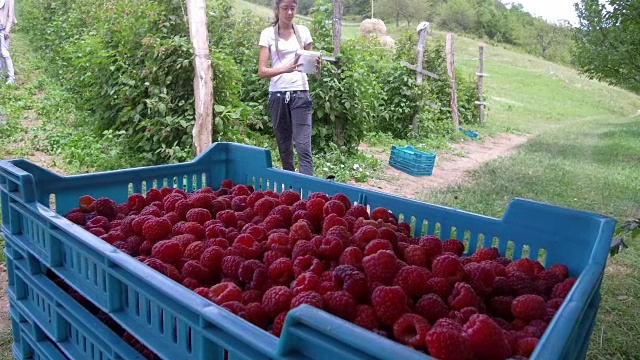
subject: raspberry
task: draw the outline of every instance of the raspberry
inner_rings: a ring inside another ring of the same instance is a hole
[[[133,235],[128,237],[125,241],[126,245],[126,247],[129,251],[130,256],[136,256],[139,254],[139,250],[144,240],[141,236],[140,236]]]
[[[188,210],[186,214],[186,221],[189,222],[194,222],[198,223],[202,225],[208,221],[211,220],[211,215],[209,211],[201,208],[193,208],[189,210]]]
[[[554,286],[551,292],[551,298],[556,298],[565,299],[568,294],[575,283],[576,282],[576,278],[571,277],[573,278],[568,278],[562,282]]]
[[[269,214],[269,216],[275,215],[279,215],[282,219],[284,223],[283,229],[284,228],[289,228],[291,224],[292,218],[294,212],[292,211],[290,206],[282,205],[280,205],[273,209]]]
[[[102,237],[102,236],[106,235],[106,231],[103,229],[99,227],[96,227],[88,229],[89,232],[98,237]]]
[[[204,243],[200,241],[190,243],[184,250],[184,252],[183,256],[190,259],[195,260],[199,260],[202,254],[205,250],[206,249]]]
[[[546,305],[544,300],[542,297],[535,295],[523,295],[514,299],[511,308],[511,312],[517,319],[521,319],[527,322],[538,319],[543,319],[546,314]]]
[[[307,256],[302,256],[298,257],[294,260],[293,267],[294,275],[296,278],[302,274],[307,272],[311,272],[317,275],[321,275],[324,269],[322,264],[319,259],[309,255],[305,255]]]
[[[182,249],[177,241],[171,240],[163,240],[153,245],[152,251],[151,255],[155,258],[160,260],[166,263],[170,264],[178,262],[182,257]]]
[[[563,303],[563,299],[561,298],[554,298],[552,299],[547,301],[546,304],[547,308],[553,309],[554,310],[558,310],[562,304]]]
[[[339,259],[339,265],[349,265],[354,267],[357,269],[362,269],[362,261],[364,256],[361,250],[356,247],[352,246],[345,249],[341,255]]]
[[[240,288],[235,284],[231,282],[222,282],[222,283],[212,286],[209,291],[208,299],[216,304],[221,305],[228,302],[234,301],[241,302],[242,300],[242,292]]]
[[[538,343],[539,339],[530,337],[528,338],[517,339],[516,351],[516,355],[517,354],[526,358],[528,358],[533,352]]]
[[[353,238],[358,245],[363,248],[371,241],[380,238],[380,234],[377,228],[367,225],[362,227],[354,234]]]
[[[139,212],[142,211],[147,204],[145,198],[142,194],[137,193],[133,193],[135,194],[130,195],[127,200],[127,205],[130,211],[135,211]]]
[[[183,199],[180,195],[176,194],[172,194],[163,199],[164,208],[165,212],[174,212],[175,210],[176,204]]]
[[[230,179],[226,179],[221,182],[220,189],[229,189],[233,188],[234,184]]]
[[[293,206],[296,202],[300,201],[301,198],[300,194],[292,190],[284,190],[280,195],[280,200],[284,205],[289,206]]]
[[[534,280],[533,275],[529,275],[521,272],[514,272],[507,277],[507,286],[510,290],[509,294],[518,295],[533,294],[535,291],[535,284]]]
[[[472,315],[478,314],[480,312],[474,307],[466,307],[458,311],[454,310],[450,311],[449,316],[450,319],[453,319],[462,325],[466,324]]]
[[[291,285],[291,289],[294,295],[297,295],[304,292],[316,292],[320,289],[321,281],[317,275],[309,272],[307,272],[300,275],[293,281]]]
[[[439,319],[447,317],[449,313],[449,309],[443,300],[438,295],[434,294],[428,294],[421,297],[418,301],[415,306],[415,312],[426,319],[431,323],[435,323]]]
[[[266,311],[273,317],[275,317],[282,312],[287,311],[290,309],[291,300],[293,299],[293,294],[290,289],[285,286],[276,286],[267,290],[264,295],[262,303]]]
[[[359,326],[368,330],[372,331],[380,326],[375,310],[372,306],[368,305],[356,305],[355,316],[353,323]]]
[[[213,198],[211,194],[205,193],[194,193],[189,199],[189,200],[194,208],[198,208],[207,210],[211,210],[212,206]]]
[[[544,269],[541,264],[537,261],[525,258],[524,258],[513,261],[510,264],[506,266],[507,275],[511,275],[515,272],[519,272],[523,273],[527,275],[534,275],[541,271],[545,270]]]
[[[393,247],[391,243],[389,241],[382,239],[377,239],[372,241],[367,244],[364,250],[364,255],[366,256],[374,254],[378,252],[378,251],[385,250],[393,251]]]
[[[247,260],[237,255],[231,255],[223,257],[221,262],[222,274],[228,278],[235,280],[239,280],[238,273],[241,265]]]
[[[260,246],[251,235],[247,234],[240,234],[235,240],[232,247],[237,253],[239,255],[246,259],[256,259],[260,257],[261,253]]]
[[[552,271],[558,274],[562,277],[562,280],[567,279],[569,275],[569,271],[567,266],[562,264],[556,264],[549,266],[548,271]]]
[[[472,315],[467,324],[464,324],[463,331],[468,342],[469,346],[476,358],[481,359],[505,359],[511,355],[511,347],[504,335],[502,329],[486,315],[478,315]]]
[[[283,312],[276,316],[273,324],[270,330],[271,334],[279,338],[283,329],[285,320],[288,313],[288,310],[287,312]]]
[[[398,271],[392,284],[401,287],[407,296],[411,298],[422,296],[426,292],[427,286],[427,282],[429,278],[427,270],[416,266],[406,266]]]
[[[394,253],[390,251],[380,251],[375,254],[364,257],[362,262],[365,273],[370,281],[379,282],[383,284],[391,284],[397,272],[397,259]]]
[[[427,267],[427,254],[426,249],[418,245],[409,245],[404,249],[403,256],[404,261],[408,264],[423,267]]]
[[[447,279],[452,284],[463,280],[465,275],[464,268],[459,258],[453,255],[449,254],[445,254],[435,258],[432,264],[432,271],[434,275],[443,277]]]
[[[295,213],[298,211],[306,211],[306,204],[307,204],[306,200],[300,200],[298,201],[292,205],[291,206],[291,210]]]
[[[257,260],[249,260],[243,263],[242,263],[238,271],[238,278],[245,283],[246,283],[249,289],[259,290],[263,289],[267,282],[268,278],[267,268],[261,262]]]
[[[289,285],[294,278],[293,269],[293,263],[291,259],[285,258],[279,258],[270,265],[268,269],[268,275],[270,279],[284,285],[285,284]]]
[[[321,288],[317,291],[322,295],[323,295],[329,292],[336,291],[340,291],[340,286],[337,284],[332,280],[328,281],[322,281],[320,287]]]
[[[68,220],[78,225],[83,226],[84,226],[86,222],[85,215],[83,212],[77,210],[67,213],[65,216]]]
[[[385,227],[379,229],[380,237],[382,239],[389,241],[394,248],[397,246],[398,242],[398,234],[393,230]]]
[[[490,268],[496,276],[497,277],[506,277],[506,270],[505,266],[501,264],[496,261],[483,261],[479,263],[481,264],[480,265]]]
[[[433,235],[430,235],[421,237],[418,241],[418,244],[426,250],[426,255],[428,259],[432,259],[436,257],[442,253],[442,243],[438,237]]]
[[[171,238],[171,240],[177,241],[180,245],[183,250],[183,252],[186,251],[187,247],[193,243],[198,241],[195,236],[188,234],[184,234],[182,235],[178,235]],[[199,257],[200,253],[199,255],[198,253],[198,259]],[[188,256],[183,256],[186,257]]]
[[[306,209],[307,213],[311,216],[311,218],[318,221],[322,219],[324,214],[324,207],[326,203],[326,200],[319,198],[313,198],[309,197],[306,204]]]
[[[215,274],[219,273],[221,269],[221,265],[224,254],[224,250],[217,246],[213,246],[208,248],[204,251],[200,257],[200,264],[207,269],[210,273]]]
[[[267,251],[263,254],[263,259],[262,261],[265,266],[270,267],[273,262],[280,258],[285,258],[288,256],[287,255],[279,251],[271,250]]]
[[[323,259],[328,260],[338,260],[340,257],[344,249],[342,243],[339,239],[335,238],[328,237],[323,239],[318,251],[319,256]]]
[[[161,260],[154,258],[150,258],[142,262],[146,265],[159,272],[164,275],[168,274],[167,273],[165,264]]]
[[[211,204],[210,213],[211,211],[212,216],[217,218],[217,214],[228,209],[228,207],[224,201],[218,199],[214,199]]]
[[[445,253],[447,252],[452,253],[457,256],[462,256],[462,253],[463,255],[465,249],[464,244],[462,241],[455,239],[448,239],[442,243],[442,252]]]
[[[146,192],[145,200],[147,204],[150,204],[156,201],[163,201],[165,195],[162,194],[162,191],[154,188],[150,189]]]
[[[546,330],[548,326],[548,323],[543,320],[539,319],[534,320],[530,321],[528,326],[530,326],[535,327],[539,332],[541,337],[543,335]]]
[[[365,220],[369,220],[370,218],[369,214],[366,207],[362,205],[358,204],[357,204],[348,209],[346,213],[345,212],[345,216],[351,216],[356,219],[361,218]]]
[[[269,321],[269,316],[267,312],[264,308],[261,303],[257,302],[253,302],[245,305],[245,314],[244,318],[253,324],[263,329],[267,328]]]
[[[284,219],[279,215],[268,215],[264,220],[262,224],[262,226],[266,229],[264,230],[270,231],[274,229],[280,229],[285,228],[286,225]]]
[[[512,296],[497,296],[490,299],[488,303],[488,308],[491,314],[502,318],[507,320],[511,320],[513,318],[513,314],[511,310],[514,299]]]
[[[101,228],[106,231],[110,230],[109,220],[106,218],[102,216],[96,216],[90,219],[89,218],[90,215],[86,215],[87,224],[86,222],[86,228],[89,229],[97,227]]]
[[[416,349],[421,349],[425,347],[425,338],[430,328],[429,323],[421,316],[414,314],[404,314],[393,324],[393,330],[394,338],[399,342],[405,345],[407,345]]]
[[[254,302],[261,303],[264,292],[260,290],[247,290],[242,293],[242,303],[246,305],[247,305]]]
[[[257,191],[259,192],[254,192],[247,197],[247,199],[246,204],[248,208],[255,208],[255,204],[266,196],[263,194],[265,193]]]
[[[79,210],[86,213],[94,212],[95,210],[95,200],[92,196],[88,195],[84,195],[79,198],[78,205]]]
[[[206,283],[209,277],[209,273],[207,269],[201,265],[198,261],[194,260],[189,260],[182,268],[182,276],[192,278],[202,283]]]
[[[329,229],[329,230],[323,233],[327,237],[333,237],[339,239],[342,243],[345,248],[351,245],[351,235],[345,226],[343,226],[337,225],[339,226],[334,226]]]
[[[173,212],[168,212],[170,213],[166,213],[164,216],[172,225],[172,226],[180,222],[181,220],[180,216],[177,213]]]
[[[477,262],[481,262],[487,260],[494,260],[500,257],[500,254],[498,249],[493,247],[491,248],[484,248],[479,250],[473,254],[471,256],[472,261]]]
[[[98,216],[102,216],[110,220],[115,220],[117,213],[117,206],[115,202],[109,198],[103,197],[95,201],[94,204],[95,211]]]
[[[187,277],[182,281],[182,285],[189,289],[193,291],[194,290],[198,288],[201,288],[202,284],[198,281],[192,278]]]
[[[461,332],[446,326],[438,326],[437,322],[427,334],[425,338],[425,342],[430,355],[435,358],[443,360],[473,360],[473,355],[465,338]]]
[[[449,307],[454,310],[460,310],[466,307],[478,307],[480,300],[470,285],[466,283],[460,282],[456,283],[451,294],[448,299]]]
[[[292,225],[290,231],[290,236],[289,234],[291,240],[294,245],[300,240],[312,240],[312,233],[309,227],[304,221],[299,221]]]
[[[369,295],[369,288],[366,276],[355,268],[347,265],[340,265],[334,269],[333,274],[334,282],[345,291],[352,295],[356,300],[362,302],[366,301]]]
[[[327,234],[330,230],[336,227],[342,227],[346,229],[348,226],[348,224],[346,220],[342,218],[335,214],[328,214],[330,215],[326,216],[322,225],[322,232],[323,234]]]
[[[452,291],[451,286],[448,281],[444,278],[440,277],[436,277],[434,276],[427,281],[426,292],[427,294],[431,293],[435,294],[439,296],[444,300],[448,299]]]
[[[306,304],[323,310],[324,305],[323,298],[321,295],[316,292],[312,291],[306,291],[298,294],[291,300],[291,309],[295,308],[303,304]]]
[[[253,209],[256,215],[260,215],[264,218],[266,218],[269,214],[277,205],[276,201],[272,198],[267,196],[257,201],[253,207]]]
[[[216,219],[221,221],[224,225],[224,226],[228,228],[231,227],[235,228],[237,225],[237,220],[238,222],[237,216],[235,212],[231,210],[225,210],[218,212],[216,215]]]
[[[325,310],[334,315],[350,321],[354,319],[356,314],[356,301],[352,295],[345,291],[331,291],[324,294],[322,297]]]
[[[408,310],[406,305],[407,301],[407,298],[402,289],[397,286],[378,286],[373,292],[371,296],[371,302],[381,323],[388,326],[392,326],[398,318]]]
[[[184,234],[188,234],[192,235],[196,237],[196,239],[201,240],[205,238],[205,230],[203,226],[198,223],[194,222],[185,222],[182,226],[183,235]]]
[[[548,296],[551,292],[554,286],[562,282],[564,278],[560,274],[554,271],[548,270],[544,270],[538,274],[537,279],[535,282],[536,294],[544,296]]]
[[[506,271],[506,266],[508,266],[511,262],[511,260],[505,257],[501,257],[495,260],[494,261],[499,264],[505,267],[505,273]],[[507,274],[503,275],[506,276],[506,275]]]
[[[464,267],[466,274],[466,278],[467,282],[479,296],[483,297],[488,295],[491,293],[496,276],[493,270],[489,267],[485,265],[477,263],[470,263]]]
[[[325,218],[329,216],[330,214],[334,214],[338,216],[338,217],[342,217],[345,215],[346,211],[345,207],[342,202],[341,202],[337,200],[329,200],[324,204],[323,209],[323,214]]]

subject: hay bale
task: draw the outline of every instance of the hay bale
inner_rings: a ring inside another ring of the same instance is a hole
[[[359,29],[361,35],[369,37],[373,35],[380,37],[386,36],[387,29],[383,21],[379,19],[366,19],[361,22]]]
[[[383,46],[388,47],[390,48],[395,46],[395,42],[394,39],[389,36],[385,35],[385,36],[380,37],[380,42],[381,42]]]

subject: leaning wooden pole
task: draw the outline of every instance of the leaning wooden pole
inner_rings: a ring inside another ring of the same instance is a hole
[[[213,107],[214,103],[213,94],[213,82],[211,61],[210,58],[208,32],[206,18],[206,5],[205,0],[186,0],[190,36],[194,52],[194,82],[195,124],[193,130],[193,144],[196,155],[200,154],[212,144],[212,133]]]
[[[332,0],[333,8],[333,40],[334,56],[338,56],[340,54],[341,48],[342,20],[343,6],[342,0]]]
[[[453,123],[457,132],[459,128],[459,118],[457,102],[457,89],[455,75],[454,50],[454,42],[453,33],[448,33],[446,37],[446,50],[447,70],[449,79],[451,86],[451,93],[450,104],[452,116]]]
[[[476,74],[478,78],[477,83],[478,97],[478,101],[475,103],[478,105],[479,117],[479,121],[481,125],[484,124],[484,108],[485,104],[483,101],[483,77],[486,76],[483,71],[483,46],[479,46],[478,70]]]
[[[423,72],[422,74],[423,66],[423,58],[425,49],[425,45],[429,28],[429,23],[428,22],[422,23],[418,26],[418,31],[419,37],[417,47],[416,77],[416,83],[421,84],[423,80]],[[414,116],[412,127],[414,136],[418,137],[418,117]]]

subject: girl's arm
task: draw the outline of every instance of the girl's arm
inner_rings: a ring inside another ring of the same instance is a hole
[[[280,75],[284,73],[290,73],[298,70],[298,68],[303,64],[297,64],[300,55],[296,55],[294,61],[281,67],[275,68],[269,68],[267,64],[270,56],[270,51],[268,47],[262,46],[261,45],[259,55],[258,74],[260,78],[267,79]]]

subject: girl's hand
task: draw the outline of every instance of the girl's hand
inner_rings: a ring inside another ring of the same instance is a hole
[[[296,55],[293,61],[283,66],[283,70],[285,73],[289,73],[297,71],[300,71],[299,68],[302,64],[298,63],[300,56],[300,54],[296,54]]]
[[[321,59],[322,58],[318,57],[316,59],[316,69],[319,73],[321,69]]]

